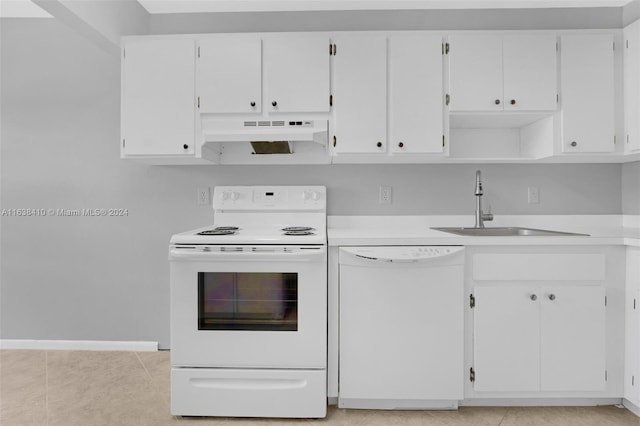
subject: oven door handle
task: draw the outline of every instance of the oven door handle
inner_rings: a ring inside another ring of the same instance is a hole
[[[169,260],[174,261],[254,261],[267,260],[271,261],[275,260],[300,262],[311,261],[322,261],[326,259],[326,251],[324,248],[304,250],[289,252],[210,252],[197,249],[178,249],[172,248],[169,254]]]

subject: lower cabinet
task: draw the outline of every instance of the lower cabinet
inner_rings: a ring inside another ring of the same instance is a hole
[[[480,391],[595,391],[605,389],[605,289],[599,286],[526,286],[505,284],[497,286],[478,287],[474,289],[475,306],[474,311],[474,389]]]
[[[625,315],[625,364],[624,387],[624,397],[640,408],[640,298],[640,248],[632,247],[627,248],[626,267]]]

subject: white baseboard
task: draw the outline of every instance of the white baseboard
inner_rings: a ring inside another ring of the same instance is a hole
[[[623,405],[630,411],[635,414],[635,415],[640,417],[640,407],[634,404],[628,400],[627,399],[623,399]]]
[[[158,351],[158,343],[150,341],[96,341],[74,340],[41,340],[19,339],[0,339],[0,349],[26,349],[49,350],[83,350],[106,351],[136,351],[140,352],[147,351]]]
[[[622,398],[473,398],[459,401],[459,406],[547,406],[588,406],[611,405],[621,404]]]

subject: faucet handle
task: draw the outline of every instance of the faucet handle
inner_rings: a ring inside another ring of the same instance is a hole
[[[483,218],[483,221],[493,221],[494,217],[492,213],[491,204],[487,204],[487,208],[488,212],[486,213],[483,212],[482,214]]]

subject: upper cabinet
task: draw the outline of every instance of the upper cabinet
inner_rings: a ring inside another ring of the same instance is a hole
[[[226,38],[220,37],[200,40],[198,52],[198,77],[199,109],[201,113],[260,113],[262,106],[262,42],[260,38]]]
[[[449,108],[451,112],[464,111],[551,111],[557,108],[557,38],[552,33],[542,35],[458,35],[450,36],[448,45],[449,69]]]
[[[628,152],[640,151],[640,20],[638,20],[628,26],[624,30],[624,95],[625,125],[625,150]]]
[[[264,40],[264,81],[266,85],[265,96],[265,107],[268,112],[297,113],[322,112],[328,112],[330,107],[330,71],[329,38],[325,36],[289,36],[285,37],[269,38]]]
[[[336,37],[335,74],[334,102],[335,106],[334,154],[432,154],[443,153],[443,84],[442,37],[429,35],[396,35],[388,37],[376,35]]]
[[[442,153],[444,148],[443,109],[443,79],[442,36],[394,36],[389,38],[388,68],[389,72],[389,88],[388,103],[389,113],[390,151],[395,154],[406,153]]]
[[[334,104],[336,113],[334,127],[333,151],[337,154],[366,154],[386,152],[387,138],[387,123],[386,114],[387,92],[386,84],[387,78],[387,56],[386,37],[370,35],[348,36],[344,35],[333,38],[336,45],[336,54],[334,58],[335,70]]]
[[[630,161],[640,158],[640,42],[640,20],[621,31],[477,31],[448,34],[423,31],[396,31],[319,33],[219,34],[127,37],[123,38],[121,156],[162,164],[304,164],[341,163],[520,162]],[[287,141],[286,155],[256,155],[254,141]],[[614,40],[625,46],[614,53]],[[614,77],[622,76],[624,52],[624,85]],[[622,95],[624,99],[624,133],[622,127]]]
[[[195,41],[187,39],[134,39],[123,45],[121,95],[121,153],[122,157],[137,156],[163,156],[192,157],[196,153],[195,140]]]
[[[577,34],[575,35],[562,35],[561,40],[561,80],[562,136],[562,151],[566,153],[603,153],[615,151],[615,120],[614,83],[614,41],[612,34]]]
[[[258,37],[230,36],[202,38],[199,43],[198,72],[198,93],[201,113],[223,114],[272,113],[329,112],[329,38],[325,36],[280,37],[263,39]]]

